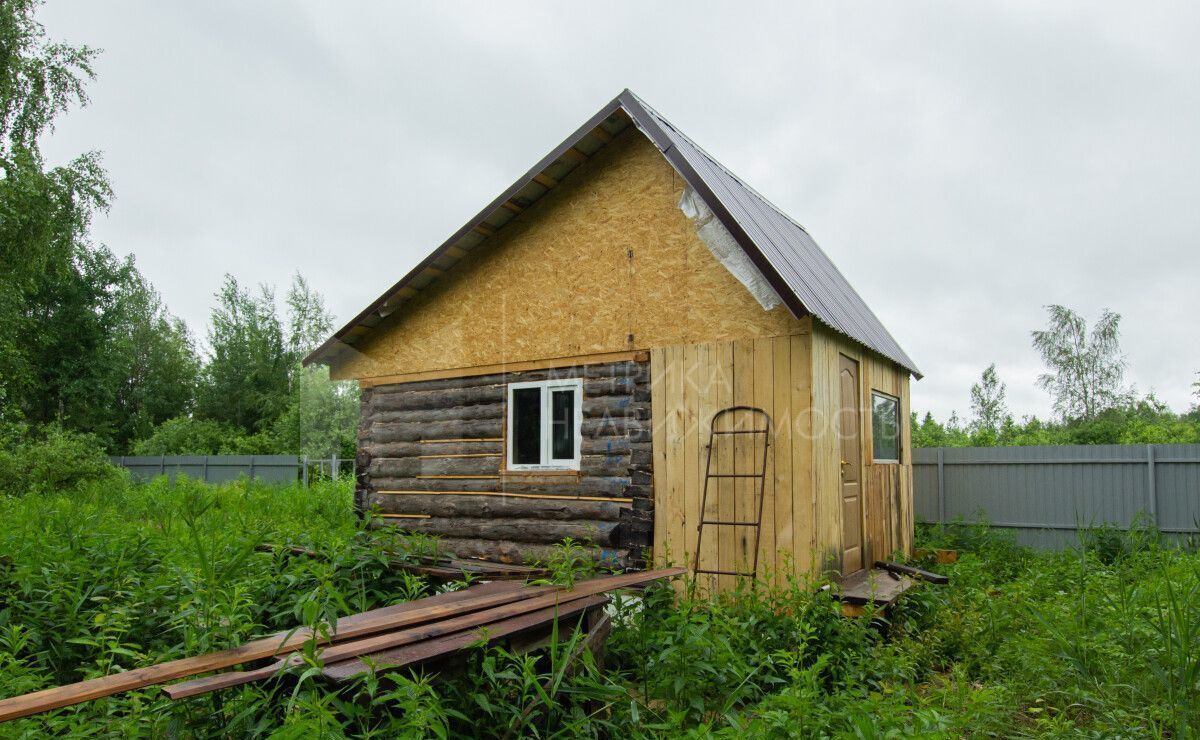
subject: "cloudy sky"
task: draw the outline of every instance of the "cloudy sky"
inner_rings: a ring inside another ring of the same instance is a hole
[[[94,234],[118,254],[129,254],[200,337],[222,274],[283,286],[297,269],[323,293],[341,321],[351,317],[625,86],[633,89],[724,163],[807,227],[928,376],[913,387],[914,409],[966,412],[969,386],[987,364],[997,362],[1014,412],[1048,414],[1049,400],[1033,383],[1041,368],[1028,334],[1044,322],[1044,304],[1063,303],[1094,319],[1105,306],[1120,313],[1131,381],[1183,410],[1200,363],[1200,4],[1101,4],[1093,2],[891,3],[460,3],[140,2],[49,0],[41,15],[52,37],[103,48],[90,107],[64,118],[45,151],[58,161],[90,148],[102,151],[118,197]]]

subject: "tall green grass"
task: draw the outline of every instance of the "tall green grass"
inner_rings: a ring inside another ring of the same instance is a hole
[[[60,735],[143,737],[640,737],[1113,736],[1196,737],[1200,720],[1200,554],[1170,546],[1151,530],[1088,532],[1076,550],[1040,554],[1016,546],[1011,539],[979,524],[922,530],[921,543],[960,549],[958,564],[935,567],[952,575],[951,586],[915,589],[885,618],[845,620],[829,597],[800,582],[697,599],[680,599],[669,586],[618,600],[603,667],[589,657],[569,664],[579,634],[564,624],[547,650],[527,654],[482,648],[468,654],[466,670],[447,678],[419,672],[371,676],[337,689],[318,681],[316,652],[288,678],[173,703],[151,688],[0,726],[0,737]],[[269,487],[243,482],[222,486],[160,481],[142,486],[110,481],[71,492],[0,499],[0,697],[224,647],[295,625],[326,626],[340,615],[431,594],[432,585],[387,567],[409,544],[385,532],[365,531],[353,515],[347,486]],[[586,575],[568,543],[550,564],[560,584]],[[317,550],[319,558],[256,552],[260,542],[295,544]]]

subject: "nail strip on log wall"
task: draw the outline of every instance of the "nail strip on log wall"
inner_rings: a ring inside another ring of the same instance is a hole
[[[654,507],[651,462],[650,362],[622,361],[572,367],[381,385],[363,389],[358,436],[358,482],[355,501],[361,512],[373,507],[385,514],[429,515],[421,519],[386,519],[388,524],[441,537],[446,549],[461,555],[509,561],[548,558],[554,544],[567,537],[589,545],[594,557],[617,557],[627,566],[644,567],[644,550],[652,544]],[[583,378],[581,462],[579,473],[551,474],[528,471],[503,473],[507,383],[561,378]]]

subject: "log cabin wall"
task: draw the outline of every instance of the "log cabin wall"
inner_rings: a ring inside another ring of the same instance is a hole
[[[815,523],[817,541],[823,544],[820,555],[826,567],[839,568],[842,546],[841,455],[836,416],[840,407],[839,358],[843,354],[859,363],[859,383],[863,504],[862,531],[865,563],[886,558],[894,552],[911,553],[913,532],[913,506],[909,382],[910,375],[905,369],[820,324],[815,324],[812,341],[813,359],[812,414],[813,456],[812,479],[816,494]],[[900,458],[899,463],[875,461],[872,456],[873,448],[870,398],[873,390],[899,398]]]
[[[596,558],[617,559],[628,566],[643,566],[643,549],[650,547],[654,505],[652,489],[650,381],[648,356],[643,353],[625,361],[370,386],[363,388],[359,429],[357,507],[376,509],[385,521],[407,530],[440,536],[444,548],[461,556],[513,562],[548,558],[554,544],[568,537],[586,544]],[[515,382],[582,377],[581,470],[544,472],[505,471],[506,385]]]

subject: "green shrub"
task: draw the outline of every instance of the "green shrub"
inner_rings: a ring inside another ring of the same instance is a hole
[[[217,454],[229,438],[235,434],[233,430],[213,421],[196,419],[188,416],[183,416],[166,420],[155,428],[150,436],[137,442],[131,451],[133,455],[206,455]]]
[[[1081,544],[1084,549],[1094,553],[1106,565],[1114,564],[1132,554],[1160,547],[1163,543],[1162,536],[1150,517],[1140,512],[1127,528],[1108,523],[1093,527],[1082,527],[1079,531]]]
[[[85,484],[103,481],[119,481],[124,473],[112,465],[99,440],[91,435],[66,430],[56,425],[50,425],[34,431],[26,427],[9,427],[3,434],[3,445],[0,449],[0,492],[16,495],[74,490]]]
[[[238,429],[209,420],[185,416],[167,420],[154,429],[150,436],[136,443],[132,451],[133,455],[240,455],[273,454],[278,452],[274,441],[268,433],[262,432],[250,435]]]

